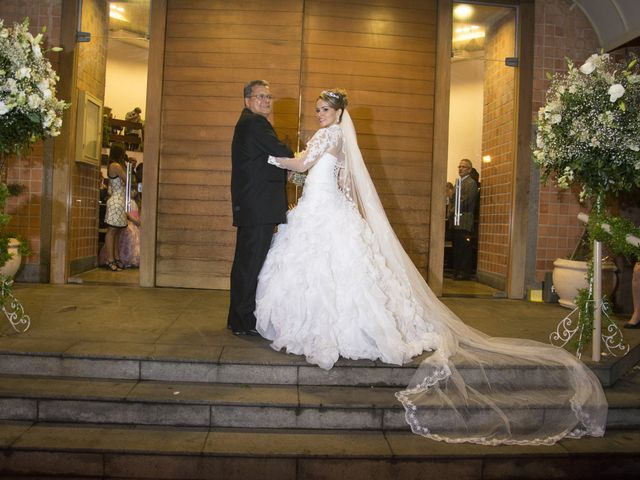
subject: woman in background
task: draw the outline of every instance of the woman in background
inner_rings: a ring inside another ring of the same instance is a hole
[[[112,145],[110,149],[107,173],[108,177],[108,191],[109,197],[106,204],[105,222],[107,229],[105,241],[106,267],[112,271],[117,271],[122,270],[124,266],[120,259],[118,246],[120,235],[123,229],[127,227],[126,197],[125,193],[126,185],[125,160],[125,151],[120,145]]]

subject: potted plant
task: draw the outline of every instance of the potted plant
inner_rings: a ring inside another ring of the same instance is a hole
[[[58,78],[42,48],[42,40],[45,29],[34,37],[29,31],[29,20],[14,24],[13,28],[5,27],[4,21],[0,18],[0,221],[0,267],[18,254],[26,252],[26,242],[20,242],[21,246],[14,252],[10,252],[13,236],[4,229],[10,218],[4,211],[5,201],[10,192],[6,184],[6,164],[9,156],[22,154],[34,142],[60,134],[63,110],[68,106],[65,102],[57,99],[55,88]],[[6,309],[8,298],[12,306],[15,299],[11,294],[12,276],[0,275],[0,303],[8,317]],[[54,51],[61,50],[53,47]]]
[[[554,261],[554,268],[552,274],[554,288],[558,296],[558,302],[561,306],[572,309],[576,308],[575,300],[581,290],[589,287],[587,280],[589,267],[590,241],[590,237],[586,228],[576,248],[573,253],[569,258],[559,258]],[[608,260],[603,260],[601,268],[603,277],[602,284],[603,294],[609,297],[613,292],[617,284],[617,280],[616,273],[617,269],[614,263]]]
[[[597,237],[596,225],[601,224],[605,215],[607,203],[614,196],[640,186],[640,78],[637,60],[633,58],[627,62],[616,62],[609,54],[592,54],[583,65],[577,68],[568,60],[568,72],[552,77],[545,104],[538,112],[538,128],[533,155],[535,162],[541,170],[543,183],[553,177],[560,188],[567,188],[575,184],[580,186],[580,200],[591,202],[592,208],[587,229],[591,246]],[[588,287],[580,290],[576,301],[579,311],[580,330],[578,352],[591,337],[593,317],[593,265],[590,261],[587,276]]]

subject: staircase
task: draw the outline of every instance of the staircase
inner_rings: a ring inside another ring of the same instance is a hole
[[[635,371],[606,390],[610,404],[607,435],[602,439],[567,440],[549,447],[490,447],[436,442],[411,434],[404,420],[404,410],[393,394],[407,385],[421,359],[401,368],[368,361],[341,361],[329,372],[310,366],[300,357],[273,352],[262,339],[242,339],[237,345],[208,348],[171,345],[138,346],[125,343],[113,344],[112,352],[94,351],[89,344],[78,350],[21,352],[6,349],[0,353],[0,478],[52,477],[178,479],[243,478],[291,479],[314,478],[384,479],[391,478],[442,478],[454,475],[460,478],[625,478],[640,473],[640,372]],[[501,373],[522,379],[522,392],[534,398],[535,387],[546,380],[518,365],[500,367]],[[472,382],[475,372],[470,369],[462,373]],[[539,405],[541,415],[554,405]]]

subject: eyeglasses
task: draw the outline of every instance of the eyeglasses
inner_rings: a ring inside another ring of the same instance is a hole
[[[257,99],[260,101],[268,100],[272,100],[273,99],[273,95],[259,94],[257,95],[251,95],[249,96]]]

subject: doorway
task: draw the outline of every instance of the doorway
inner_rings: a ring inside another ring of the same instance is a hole
[[[103,119],[102,158],[100,166],[101,183],[97,233],[99,249],[98,268],[77,275],[83,283],[98,283],[140,285],[139,267],[140,263],[140,219],[142,206],[143,186],[144,118],[145,120],[150,30],[149,26],[150,12],[150,0],[136,0],[120,1],[108,1],[109,22]],[[118,269],[108,268],[107,263],[107,251],[105,244],[110,233],[105,218],[108,197],[112,194],[108,173],[109,155],[112,145],[118,145],[124,148],[126,154],[124,195],[127,214],[127,227],[121,230],[115,243],[120,261]]]
[[[517,65],[517,7],[478,2],[452,2],[452,41],[447,172],[447,213],[445,233],[444,271],[443,294],[447,296],[504,296],[508,262],[509,211],[511,198],[512,168],[515,156],[516,99],[516,75],[513,67]],[[457,171],[462,159],[468,160],[473,170],[470,176],[476,181],[477,191],[475,201],[466,201],[460,195],[459,179],[470,174],[467,170]],[[469,227],[459,225],[461,215],[469,215],[474,219]],[[460,263],[465,247],[469,252],[467,261]],[[470,211],[465,213],[455,209],[458,203]]]

